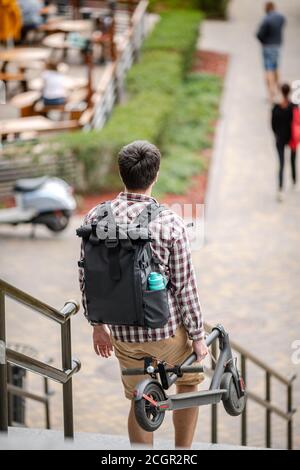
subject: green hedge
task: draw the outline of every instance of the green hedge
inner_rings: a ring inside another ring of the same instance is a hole
[[[216,76],[197,74],[191,74],[187,79],[183,85],[179,88],[176,101],[176,107],[173,111],[168,124],[161,146],[163,156],[159,180],[155,187],[155,194],[159,196],[166,192],[179,194],[185,192],[189,185],[192,176],[206,169],[206,164],[201,157],[201,150],[211,147],[211,137],[214,127],[214,122],[218,117],[219,100],[222,88],[221,80]]]
[[[199,8],[199,0],[149,0],[149,7],[151,11],[160,11],[158,12],[168,9],[166,10],[181,9],[195,9]]]
[[[231,0],[199,0],[199,7],[205,12],[208,17],[215,17],[226,18],[227,14],[228,5],[230,1]]]
[[[227,8],[230,0],[150,0],[150,9],[153,11],[160,11],[178,9],[200,9],[209,17],[225,18],[227,13]]]

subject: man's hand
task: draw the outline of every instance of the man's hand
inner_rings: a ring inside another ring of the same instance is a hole
[[[110,357],[113,350],[113,348],[110,331],[108,327],[105,325],[98,325],[93,327],[93,339],[94,349],[97,355],[101,355],[101,356],[106,358]]]
[[[193,349],[195,353],[197,356],[197,362],[201,362],[206,356],[208,353],[208,348],[204,339],[200,340],[193,341]]]

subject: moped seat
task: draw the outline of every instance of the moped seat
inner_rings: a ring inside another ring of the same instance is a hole
[[[44,177],[20,179],[16,181],[14,188],[15,192],[30,192],[39,189],[49,178],[48,176],[44,176]]]

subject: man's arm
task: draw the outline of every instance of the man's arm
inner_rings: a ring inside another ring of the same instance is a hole
[[[207,355],[207,349],[204,340],[205,333],[204,328],[203,317],[199,299],[194,270],[191,255],[191,250],[186,229],[183,225],[181,236],[174,241],[172,248],[169,262],[170,274],[170,279],[171,289],[176,298],[181,314],[183,322],[189,337],[194,343],[194,348],[199,360]]]
[[[268,24],[266,20],[263,20],[259,27],[257,32],[256,35],[257,39],[263,44],[265,43],[266,38],[268,34]]]
[[[183,322],[185,326],[191,340],[203,339],[205,334],[204,330],[202,313],[199,299],[194,270],[191,257],[191,251],[187,233],[185,227],[182,227],[182,235],[174,241],[169,261],[170,275],[170,282],[172,291],[176,297],[178,305],[180,309]]]

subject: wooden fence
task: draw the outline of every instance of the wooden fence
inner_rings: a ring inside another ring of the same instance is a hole
[[[94,113],[91,122],[86,127],[101,129],[110,115],[117,101],[122,101],[123,97],[126,74],[138,56],[145,37],[146,31],[145,23],[148,1],[142,0],[138,5],[131,18],[129,27],[125,33],[120,44],[118,45],[117,54],[117,59],[114,63],[107,65],[94,96]]]

